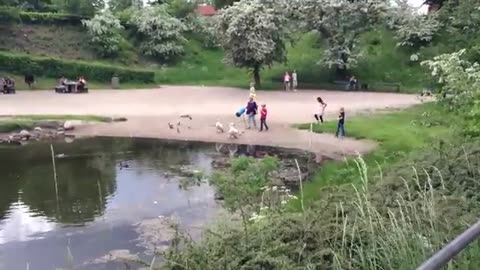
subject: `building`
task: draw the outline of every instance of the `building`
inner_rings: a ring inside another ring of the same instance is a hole
[[[214,6],[207,4],[199,4],[196,9],[195,12],[197,15],[204,16],[213,16],[216,14],[216,10]]]

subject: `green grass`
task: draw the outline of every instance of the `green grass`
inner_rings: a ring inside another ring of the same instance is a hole
[[[445,138],[451,136],[453,131],[449,127],[449,118],[439,114],[434,104],[424,104],[401,111],[348,118],[345,125],[347,136],[359,139],[367,139],[379,142],[378,148],[371,153],[366,154],[363,158],[369,170],[369,179],[375,181],[379,179],[383,171],[387,170],[397,163],[425,147],[429,147],[436,138]],[[329,185],[352,184],[357,184],[360,178],[357,165],[352,157],[341,162],[337,161],[328,162],[316,173],[311,182],[307,183],[304,189],[305,202],[310,203],[316,201],[320,189]],[[328,122],[323,125],[314,125],[313,131],[320,133],[334,133],[336,129],[336,122]],[[310,124],[302,124],[299,128],[308,129]]]
[[[80,120],[90,122],[108,122],[112,119],[108,117],[97,116],[91,115],[22,115],[10,116],[2,115],[0,118],[0,133],[6,133],[15,131],[19,131],[23,129],[30,130],[38,126],[41,126],[41,121],[55,121],[62,122],[68,120]]]

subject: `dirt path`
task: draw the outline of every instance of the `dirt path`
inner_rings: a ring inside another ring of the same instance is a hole
[[[51,91],[20,92],[16,95],[0,95],[0,114],[5,115],[40,114],[59,114],[117,116],[128,117],[128,122],[109,124],[102,124],[78,128],[75,133],[79,135],[126,136],[205,141],[212,142],[232,143],[225,134],[217,134],[214,125],[218,120],[227,126],[229,122],[235,122],[239,130],[244,130],[244,122],[233,115],[240,107],[245,105],[248,97],[248,91],[230,88],[181,86],[165,86],[159,89],[143,90],[107,90],[93,91],[89,94],[69,95],[56,94]],[[419,102],[415,96],[398,94],[353,92],[313,91],[306,90],[297,92],[258,92],[258,104],[266,103],[269,111],[269,124],[271,129],[267,134],[248,129],[235,143],[257,144],[304,149],[334,158],[357,152],[363,153],[371,150],[376,146],[373,142],[348,139],[339,140],[328,134],[311,134],[291,128],[291,124],[309,122],[318,108],[315,98],[320,95],[328,105],[326,112],[328,120],[336,117],[336,113],[340,107],[345,107],[347,118],[346,128],[348,133],[348,117],[360,111],[407,107]],[[181,120],[180,133],[167,127],[169,122],[176,123]],[[190,114],[194,120],[180,119],[181,114]]]

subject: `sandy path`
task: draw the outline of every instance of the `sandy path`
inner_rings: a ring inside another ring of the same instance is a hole
[[[248,91],[229,88],[182,86],[165,86],[159,89],[141,90],[109,90],[93,91],[89,94],[69,95],[56,94],[51,91],[20,92],[16,95],[0,95],[0,114],[5,115],[38,114],[86,114],[108,116],[123,116],[128,118],[129,122],[110,124],[102,124],[78,128],[75,134],[82,135],[126,136],[193,140],[215,142],[232,142],[223,134],[216,134],[214,124],[220,120],[226,127],[228,122],[235,122],[240,130],[244,129],[243,121],[233,115],[245,103],[248,96]],[[328,118],[335,118],[339,108],[344,106],[348,117],[360,111],[390,108],[400,108],[419,103],[415,96],[402,94],[320,91],[305,91],[296,92],[258,92],[258,103],[266,103],[269,111],[269,124],[271,129],[267,134],[248,129],[236,143],[259,144],[304,149],[335,158],[347,154],[370,151],[376,146],[373,142],[348,139],[339,140],[328,134],[311,134],[291,128],[291,124],[312,121],[312,115],[318,108],[315,98],[320,95],[328,105],[326,112]],[[180,133],[168,128],[167,122],[175,123],[181,120]],[[191,114],[193,121],[178,118],[182,114]],[[348,133],[348,121],[346,127]]]

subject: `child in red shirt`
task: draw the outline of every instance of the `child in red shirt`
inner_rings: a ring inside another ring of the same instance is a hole
[[[261,105],[260,116],[260,121],[261,123],[260,132],[263,131],[263,130],[264,125],[267,132],[269,129],[267,123],[266,124],[267,112],[266,105],[264,104]]]

